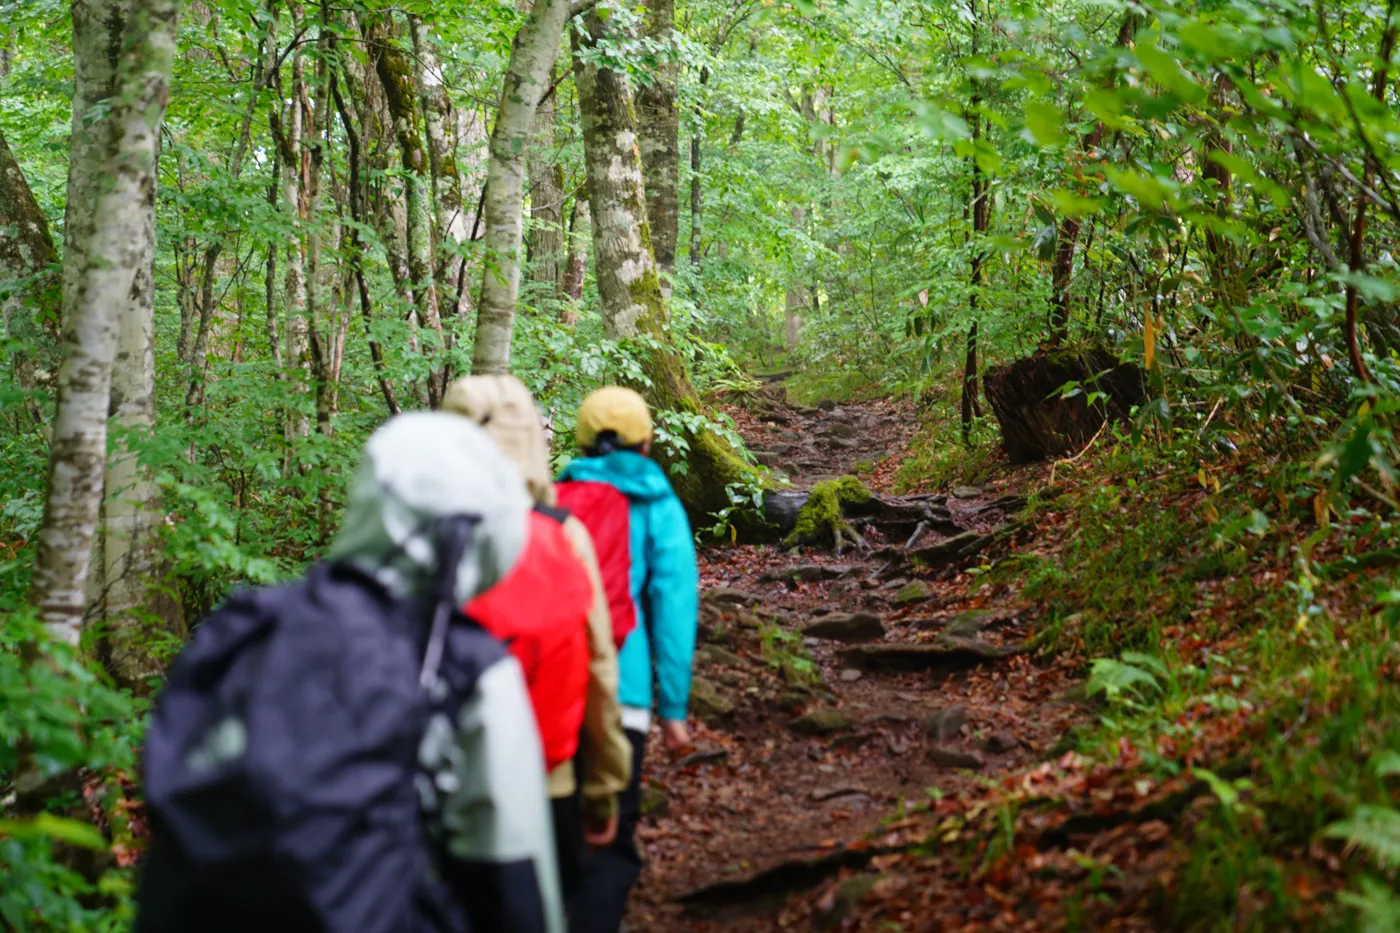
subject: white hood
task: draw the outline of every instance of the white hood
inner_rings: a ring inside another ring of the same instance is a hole
[[[430,529],[435,519],[469,514],[480,519],[473,542],[458,567],[455,596],[462,603],[498,582],[515,562],[525,543],[528,515],[533,503],[521,474],[480,427],[457,415],[437,412],[413,412],[394,417],[371,436],[351,488],[342,527],[330,550],[330,558],[351,561],[372,573],[391,591],[401,594],[418,590],[437,576],[439,559]]]

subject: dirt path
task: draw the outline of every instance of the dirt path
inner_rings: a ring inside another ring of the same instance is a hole
[[[991,588],[966,571],[984,555],[1017,546],[1018,476],[992,484],[900,498],[881,490],[882,462],[903,458],[917,422],[912,411],[887,402],[801,408],[772,399],[733,414],[759,458],[790,475],[797,488],[860,469],[879,495],[858,525],[866,545],[838,556],[817,547],[794,553],[776,545],[716,547],[702,552],[701,636],[692,711],[702,721],[694,753],[672,763],[654,744],[644,787],[646,870],[634,898],[629,931],[773,930],[776,921],[766,909],[788,892],[819,885],[839,867],[863,864],[881,838],[875,829],[898,830],[902,807],[969,790],[987,778],[1045,757],[1079,712],[1059,698],[1066,686],[1063,670],[1033,665],[1020,649],[1026,634],[1026,609],[1009,590]]]

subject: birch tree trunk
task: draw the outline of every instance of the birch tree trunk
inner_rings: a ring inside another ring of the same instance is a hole
[[[803,288],[800,284],[792,284],[785,293],[784,340],[786,349],[790,352],[796,349],[799,341],[803,322],[801,313],[805,307]],[[792,206],[790,213],[794,229],[800,235],[805,235],[805,226],[807,210],[803,205]],[[792,272],[794,279],[799,279],[799,272],[795,267]]]
[[[491,136],[484,201],[484,270],[471,371],[477,375],[508,372],[514,316],[519,290],[525,160],[531,126],[541,97],[548,87],[570,5],[562,0],[535,0],[525,23],[517,35],[504,79],[496,122]]]
[[[136,689],[161,674],[161,665],[150,650],[152,624],[181,637],[185,631],[180,605],[162,594],[159,530],[161,518],[159,494],[150,468],[140,462],[136,440],[150,435],[156,425],[154,343],[155,180],[153,172],[143,193],[144,223],[140,241],[141,256],[125,313],[121,317],[112,379],[110,408],[116,433],[107,465],[102,514],[102,616],[109,632],[104,643],[106,666],[118,683]]]
[[[662,275],[663,294],[669,299],[670,277],[674,271],[678,237],[679,192],[678,185],[679,134],[677,104],[678,65],[668,55],[658,66],[652,83],[639,89],[635,100],[640,134],[639,145],[654,256]],[[659,44],[670,44],[674,27],[674,0],[645,0],[644,32],[646,37]]]
[[[290,87],[284,87],[280,75],[276,76],[278,103],[274,104],[271,127],[278,148],[282,205],[288,225],[283,291],[283,370],[292,386],[285,429],[288,458],[294,438],[309,434],[309,421],[301,410],[301,398],[308,388],[304,366],[307,348],[307,298],[305,238],[306,226],[303,214],[303,161],[305,157],[303,142],[303,109],[301,102],[305,85],[305,58],[299,54],[292,59],[292,77]]]
[[[669,312],[662,295],[657,265],[653,257],[631,91],[624,75],[586,63],[575,53],[574,68],[584,140],[585,161],[592,214],[594,258],[605,332],[612,338],[650,337],[655,341],[636,345],[644,372],[651,384],[642,388],[654,408],[661,412],[704,413],[680,354],[674,348]],[[706,430],[688,436],[687,469],[671,477],[679,497],[695,515],[717,512],[729,504],[728,486],[753,481],[753,474],[722,437]],[[597,43],[605,34],[605,26],[596,11],[585,13],[586,41],[574,35],[576,53],[584,43]],[[669,453],[658,451],[664,461]]]
[[[79,223],[67,234],[75,249],[65,256],[65,297],[57,401],[51,439],[46,500],[29,595],[51,635],[70,644],[78,644],[84,619],[84,591],[102,499],[112,370],[121,318],[129,309],[132,290],[146,254],[145,239],[151,205],[145,193],[152,189],[160,125],[163,119],[175,49],[178,0],[76,0],[72,5],[76,78],[70,164],[70,212]],[[89,125],[83,119],[96,100],[87,96],[110,67],[111,27],[126,20],[115,70],[116,93],[105,119]],[[74,203],[75,190],[87,198]]]

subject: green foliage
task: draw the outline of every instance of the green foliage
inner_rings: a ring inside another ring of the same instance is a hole
[[[0,718],[0,781],[14,774],[22,738],[30,743],[35,763],[46,778],[79,770],[99,777],[104,788],[91,803],[105,805],[116,790],[112,782],[134,772],[136,754],[144,727],[144,703],[111,686],[70,648],[50,642],[31,613],[24,611],[9,614],[0,628],[0,709],[7,711]],[[50,810],[28,820],[0,819],[0,872],[7,880],[0,888],[0,916],[11,929],[84,933],[124,929],[131,919],[127,871],[109,867],[95,877],[74,870],[55,847],[56,842],[106,854],[111,842],[92,824],[71,818],[67,811],[86,802],[72,792],[51,799]]]
[[[788,687],[792,689],[810,689],[820,683],[820,674],[813,659],[803,644],[800,633],[783,628],[779,623],[769,621],[763,623],[759,631],[762,656],[770,667],[781,672]]]
[[[1139,652],[1124,652],[1120,659],[1106,658],[1095,659],[1084,691],[1089,698],[1102,693],[1109,703],[1134,704],[1161,692],[1163,687],[1158,677],[1166,677],[1166,668],[1159,659]]]
[[[999,462],[1000,438],[990,418],[975,419],[967,444],[963,444],[958,417],[946,403],[924,412],[924,420],[919,433],[911,444],[910,455],[900,464],[895,476],[896,488],[903,490],[923,489],[946,490],[958,485],[980,485]],[[948,398],[947,393],[941,393],[940,400]]]
[[[1400,866],[1400,811],[1390,807],[1364,805],[1359,807],[1348,817],[1329,826],[1323,834],[1328,837],[1342,839],[1366,852],[1380,867],[1389,868]]]

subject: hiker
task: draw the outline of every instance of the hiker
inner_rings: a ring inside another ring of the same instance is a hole
[[[577,891],[582,878],[584,848],[609,846],[617,833],[619,797],[631,778],[632,749],[623,731],[617,695],[618,672],[612,625],[591,537],[579,519],[557,508],[544,427],[530,390],[514,376],[469,376],[455,381],[444,395],[442,410],[464,415],[484,428],[505,455],[519,467],[536,506],[531,541],[518,567],[531,567],[538,603],[536,619],[525,620],[518,611],[505,616],[516,628],[530,621],[533,641],[516,636],[509,643],[525,667],[539,727],[544,740],[556,845],[566,903]],[[503,638],[487,603],[512,588],[529,589],[531,583],[511,577],[467,606],[467,612]],[[553,646],[552,655],[532,665],[520,652],[535,651],[540,642]],[[543,553],[544,559],[531,559],[531,551],[549,552],[549,543],[558,538],[567,554]],[[582,772],[576,776],[573,758],[581,748]],[[581,600],[576,576],[582,579]]]
[[[531,504],[519,472],[479,427],[453,414],[415,413],[394,417],[369,439],[331,555],[289,585],[238,592],[194,630],[153,710],[142,764],[152,838],[138,897],[137,933],[561,933],[564,923],[539,740],[519,664],[497,639],[456,610],[506,577],[525,551]]]
[[[570,920],[573,933],[615,933],[621,924],[630,890],[640,875],[641,859],[634,835],[639,818],[642,761],[653,709],[653,678],[656,683],[655,705],[667,748],[674,754],[690,745],[686,721],[697,622],[698,576],[693,538],[687,517],[662,468],[650,456],[653,432],[649,409],[639,394],[627,388],[607,387],[589,395],[578,411],[575,436],[583,455],[566,466],[557,485],[561,503],[577,512],[593,535],[607,590],[621,599],[611,602],[615,633],[626,634],[619,653],[619,691],[623,724],[632,747],[632,777],[620,801],[620,820],[615,842],[586,858],[583,889]],[[623,511],[609,511],[604,504],[619,491],[625,498]],[[630,617],[636,624],[625,632]]]

